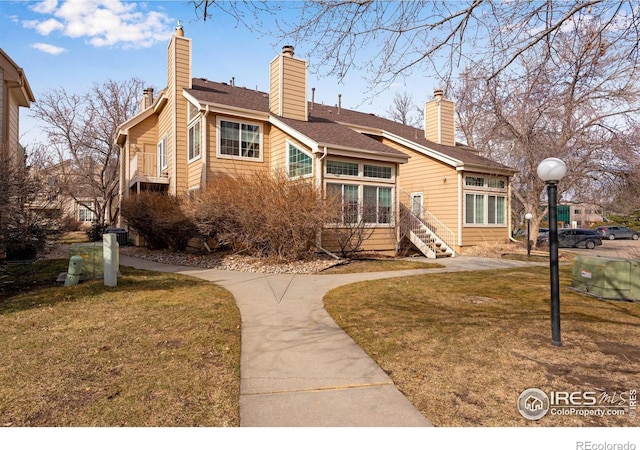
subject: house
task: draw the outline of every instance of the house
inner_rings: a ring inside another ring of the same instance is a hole
[[[393,253],[403,246],[412,246],[429,257],[453,256],[464,247],[508,238],[510,227],[510,178],[516,171],[481,156],[478,151],[455,142],[454,104],[437,91],[434,98],[425,105],[425,130],[410,127],[373,115],[333,106],[321,105],[307,99],[308,86],[307,63],[295,57],[293,47],[287,46],[269,63],[269,93],[193,77],[191,71],[191,42],[179,25],[168,46],[167,86],[155,98],[152,89],[145,90],[139,114],[119,126],[116,142],[121,148],[120,195],[125,198],[145,190],[163,190],[174,195],[202,190],[222,174],[284,171],[291,179],[307,178],[326,192],[341,196],[344,204],[354,206],[345,210],[342,225],[364,220],[371,231],[362,246],[364,250]],[[330,227],[320,237],[319,247],[330,250],[336,249]]]
[[[24,149],[19,142],[19,108],[24,107],[29,108],[32,102],[35,102],[35,98],[29,84],[24,72],[0,47],[0,146],[10,152],[15,163],[24,164],[24,160],[25,154]]]
[[[26,173],[25,150],[19,143],[19,116],[21,107],[28,108],[35,99],[24,71],[0,48],[0,260],[6,257],[6,248],[5,235],[11,227],[15,227],[15,220],[22,203],[19,190],[20,184],[20,177]]]

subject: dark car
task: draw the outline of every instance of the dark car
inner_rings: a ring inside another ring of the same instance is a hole
[[[563,248],[584,247],[588,249],[592,249],[599,245],[602,245],[602,238],[595,230],[585,229],[564,228],[558,230],[558,246]],[[548,245],[549,238],[547,234],[538,240],[539,243]]]
[[[631,239],[636,240],[639,238],[640,234],[639,232],[628,228],[623,226],[600,226],[595,229],[602,238],[606,238],[612,240],[620,238],[625,239]]]

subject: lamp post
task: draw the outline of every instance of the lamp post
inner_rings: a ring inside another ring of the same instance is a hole
[[[549,211],[549,240],[550,262],[550,282],[551,306],[552,345],[561,347],[560,316],[559,270],[558,253],[557,214],[557,183],[565,176],[567,171],[565,163],[561,160],[557,158],[547,158],[540,163],[537,168],[538,177],[547,184]]]
[[[530,223],[532,218],[532,214],[530,213],[525,213],[525,218],[527,222],[527,256],[530,257],[531,251],[530,229]]]

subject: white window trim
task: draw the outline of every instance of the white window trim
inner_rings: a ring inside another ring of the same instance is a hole
[[[167,145],[168,137],[166,133],[157,144],[158,169],[158,176],[161,176],[162,172],[168,168],[168,162]],[[162,164],[161,151],[161,147],[164,153],[164,157],[165,165]]]
[[[478,190],[494,192],[499,192],[506,193],[507,191],[508,181],[507,177],[496,175],[491,175],[475,173],[465,173],[463,177],[463,185],[465,189],[472,190]],[[484,178],[484,186],[467,185],[466,180],[467,177]],[[504,187],[489,187],[489,179],[496,179],[504,181]]]
[[[217,158],[225,159],[238,160],[257,162],[263,162],[265,150],[263,142],[264,128],[264,124],[259,122],[244,120],[240,120],[230,117],[218,117],[216,123],[216,132],[217,136],[216,143],[216,154]],[[221,121],[232,122],[242,124],[253,125],[259,127],[259,137],[260,153],[259,158],[222,154],[220,141],[221,137],[221,129],[220,125]]]
[[[311,153],[288,139],[287,139],[285,144],[286,164],[286,169],[287,178],[293,180],[313,177],[315,172],[315,159]],[[302,153],[303,153],[311,158],[311,170],[309,174],[293,176],[289,175],[290,164],[289,153],[289,146],[292,146]]]
[[[201,158],[202,154],[203,136],[203,131],[202,120],[200,119],[200,115],[196,116],[198,117],[192,119],[188,124],[187,129],[187,162],[191,163]],[[189,156],[191,142],[190,137],[190,132],[191,128],[197,126],[195,125],[199,124],[199,135],[200,133],[199,140],[200,146],[198,154],[192,157]]]
[[[477,190],[465,190],[464,193],[463,207],[464,215],[463,219],[465,227],[494,228],[503,228],[507,227],[508,223],[507,197],[506,192],[502,191],[487,190],[481,191]],[[483,208],[483,214],[484,218],[483,223],[468,223],[466,213],[467,209],[467,194],[472,195],[479,195],[484,197]],[[501,197],[504,198],[504,223],[488,223],[489,215],[489,196]]]
[[[325,192],[328,192],[327,184],[332,184],[356,186],[358,187],[358,224],[362,219],[362,207],[364,204],[364,187],[367,186],[381,188],[391,188],[391,198],[392,202],[391,207],[391,219],[389,223],[372,223],[368,222],[364,223],[364,228],[391,228],[395,227],[395,211],[396,204],[395,187],[386,184],[370,183],[344,182],[337,178],[333,179],[326,179],[324,187]],[[326,224],[330,228],[337,228],[356,225],[352,223],[347,224],[343,223]],[[376,210],[376,218],[378,212]]]
[[[345,162],[358,164],[358,175],[341,175],[328,173],[326,163],[324,166],[324,175],[326,179],[364,181],[377,184],[382,183],[395,184],[396,177],[394,164],[376,162],[372,162],[362,161],[364,162],[355,161],[343,158],[337,158],[331,157],[326,160],[327,161]],[[391,168],[391,178],[364,177],[364,164],[372,166],[388,167]]]

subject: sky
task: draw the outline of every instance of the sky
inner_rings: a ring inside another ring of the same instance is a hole
[[[51,90],[63,89],[70,93],[84,94],[96,83],[100,84],[110,79],[118,81],[138,77],[157,92],[166,86],[167,46],[178,22],[184,27],[185,36],[192,39],[192,75],[226,83],[234,77],[236,85],[268,91],[268,64],[289,42],[280,42],[237,24],[234,18],[218,12],[214,20],[205,21],[198,19],[192,2],[162,0],[131,2],[116,0],[55,0],[33,1],[0,0],[0,47],[24,70],[37,101],[39,95]],[[436,81],[421,73],[406,82],[392,86],[370,101],[364,73],[353,71],[339,84],[335,78],[314,75],[310,66],[309,89],[315,87],[315,102],[336,105],[340,93],[343,107],[385,116],[396,92],[410,92],[416,104],[422,104],[433,93]],[[22,108],[20,120],[21,143],[28,148],[38,143],[47,143],[40,124],[28,109]],[[267,19],[264,26],[275,25]]]

